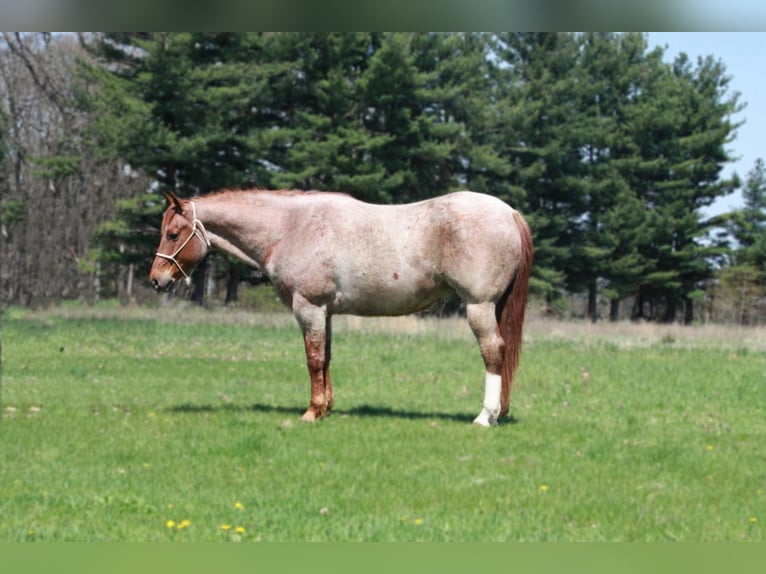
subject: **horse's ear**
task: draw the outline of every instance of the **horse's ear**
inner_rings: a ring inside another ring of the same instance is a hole
[[[173,207],[177,213],[182,213],[183,208],[182,201],[175,193],[166,191],[162,193],[168,202],[169,206]]]

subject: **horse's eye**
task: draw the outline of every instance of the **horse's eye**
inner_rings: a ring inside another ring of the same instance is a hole
[[[173,241],[177,241],[179,236],[179,234],[177,233],[169,232],[168,235],[167,234],[169,240]]]

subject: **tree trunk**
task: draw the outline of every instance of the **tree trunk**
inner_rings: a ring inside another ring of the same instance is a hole
[[[240,274],[236,265],[230,264],[228,269],[226,290],[225,305],[238,302],[238,288],[240,281]]]
[[[631,313],[631,320],[638,321],[642,316],[643,297],[640,288],[637,293],[633,302]]]
[[[652,320],[655,318],[654,297],[648,295],[641,289],[639,289],[634,304],[631,318],[636,321],[639,320]]]
[[[134,269],[134,264],[130,263],[128,266],[128,270],[126,288],[126,293],[128,300],[131,300],[133,296],[133,291]]]
[[[619,310],[621,301],[618,299],[610,299],[610,311],[609,318],[610,322],[617,322],[619,319]]]
[[[206,288],[206,278],[208,267],[208,258],[204,258],[197,267],[192,276],[193,290],[190,299],[192,302],[201,306],[204,305]]]
[[[598,319],[597,300],[597,295],[598,295],[596,279],[594,278],[590,280],[588,287],[588,306],[587,315],[592,323],[596,323]]]
[[[671,323],[675,322],[677,313],[677,299],[675,295],[671,293],[666,296],[666,307],[661,322],[664,323]]]
[[[684,318],[684,325],[691,325],[693,321],[694,315],[694,301],[690,298],[687,297],[683,300],[685,301]]]

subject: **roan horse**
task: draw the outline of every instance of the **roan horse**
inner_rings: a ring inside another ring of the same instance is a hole
[[[447,295],[456,292],[465,303],[468,322],[478,342],[485,367],[485,389],[482,410],[473,422],[483,426],[491,426],[508,413],[511,384],[518,364],[533,251],[530,229],[520,214],[496,197],[470,192],[457,192],[433,199],[405,205],[372,205],[339,193],[253,190],[249,191],[223,191],[187,200],[166,193],[169,205],[162,219],[160,244],[150,272],[150,280],[156,290],[169,290],[180,277],[186,278],[211,249],[228,253],[262,270],[275,286],[282,301],[291,308],[303,332],[311,389],[310,405],[301,418],[309,422],[324,417],[334,404],[330,374],[331,318],[335,313],[367,316],[400,315],[421,311]]]

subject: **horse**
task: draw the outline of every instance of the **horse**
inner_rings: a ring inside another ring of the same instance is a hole
[[[509,413],[509,396],[519,359],[533,253],[532,235],[523,215],[496,197],[465,190],[410,204],[380,205],[363,202],[343,193],[287,190],[224,190],[184,200],[173,193],[164,193],[168,205],[162,217],[160,243],[150,271],[149,280],[157,292],[170,290],[181,277],[187,281],[194,268],[212,249],[229,254],[257,268],[269,278],[283,303],[292,310],[302,331],[311,386],[309,406],[301,418],[311,423],[326,416],[334,406],[330,367],[333,315],[394,316],[420,312],[454,292],[465,302],[467,321],[478,343],[485,368],[483,406],[473,422],[484,427],[494,426]]]

